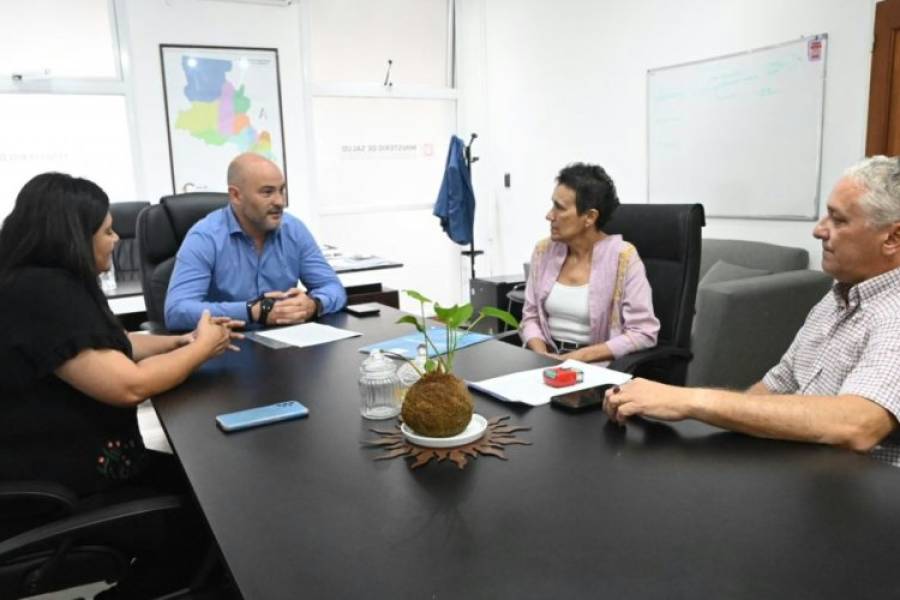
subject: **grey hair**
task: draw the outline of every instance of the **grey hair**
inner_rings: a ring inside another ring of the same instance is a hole
[[[900,221],[900,159],[880,155],[867,158],[847,169],[844,174],[863,186],[867,190],[859,201],[868,218],[869,224],[874,227],[881,227]]]

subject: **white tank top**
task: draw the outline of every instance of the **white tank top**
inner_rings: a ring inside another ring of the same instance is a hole
[[[545,302],[544,307],[548,316],[548,324],[552,337],[557,340],[577,343],[582,346],[590,343],[589,288],[589,284],[578,286],[569,286],[555,282]]]

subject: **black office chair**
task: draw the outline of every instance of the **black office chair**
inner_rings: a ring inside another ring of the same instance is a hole
[[[50,481],[0,482],[0,599],[17,598],[56,591],[99,581],[117,582],[128,576],[134,558],[139,555],[135,550],[110,543],[112,530],[120,532],[119,539],[127,539],[130,531],[144,523],[153,524],[155,520],[182,508],[182,498],[172,495],[146,495],[125,501],[86,506],[65,486]],[[189,597],[191,592],[187,587],[174,597]],[[208,566],[197,582],[206,578],[209,573]]]
[[[530,273],[530,262],[525,262],[523,265],[524,281],[515,285],[511,290],[506,293],[507,303],[507,312],[511,313],[517,320],[521,320],[522,314],[522,308],[525,302],[525,290],[527,285],[527,281]],[[510,326],[502,322],[501,327],[501,332],[505,332],[510,330]]]
[[[119,202],[111,203],[109,208],[112,218],[112,227],[120,239],[113,252],[113,263],[117,280],[137,280],[140,276],[140,261],[137,248],[136,235],[136,224],[139,213],[151,204],[147,201],[134,201],[132,202]]]
[[[142,327],[151,331],[165,331],[164,316],[166,294],[175,263],[175,256],[189,229],[199,220],[212,211],[228,204],[228,195],[224,193],[196,192],[162,197],[159,204],[147,207],[139,214],[136,226],[143,291],[148,320]]]
[[[657,346],[616,359],[610,364],[610,368],[654,380],[684,386],[688,365],[691,359],[690,340],[697,290],[702,242],[701,230],[706,221],[702,204],[621,204],[603,230],[609,234],[619,234],[635,246],[645,266],[648,280],[652,288],[653,306],[660,323]]]
[[[660,324],[657,346],[627,355],[611,362],[610,368],[642,377],[676,385],[684,385],[688,366],[692,356],[690,349],[690,337],[696,297],[702,241],[701,230],[705,223],[703,207],[699,204],[621,204],[603,230],[610,234],[621,234],[625,240],[634,245],[645,266],[648,280],[651,286],[654,310]],[[511,302],[524,297],[524,291],[518,297],[507,296]],[[510,337],[503,335],[503,341],[511,341]]]

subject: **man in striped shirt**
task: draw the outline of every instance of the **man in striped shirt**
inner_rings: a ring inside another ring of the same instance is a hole
[[[816,225],[812,234],[823,243],[822,269],[836,279],[834,287],[812,310],[783,358],[758,382],[742,393],[717,389],[681,388],[638,379],[608,391],[604,404],[605,412],[619,424],[636,415],[674,421],[690,418],[755,436],[839,445],[860,452],[873,451],[896,463],[900,451],[886,440],[897,427],[900,410],[900,161],[879,155],[852,166],[836,184],[827,202],[827,213]]]

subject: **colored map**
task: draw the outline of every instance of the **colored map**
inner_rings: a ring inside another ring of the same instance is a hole
[[[187,109],[179,111],[173,127],[186,131],[193,137],[213,146],[235,145],[240,152],[254,152],[272,159],[272,138],[269,130],[258,131],[253,125],[250,112],[252,101],[246,93],[244,83],[236,87],[228,77],[233,69],[233,61],[229,60],[181,56],[181,66],[187,81],[183,94],[190,104]]]

